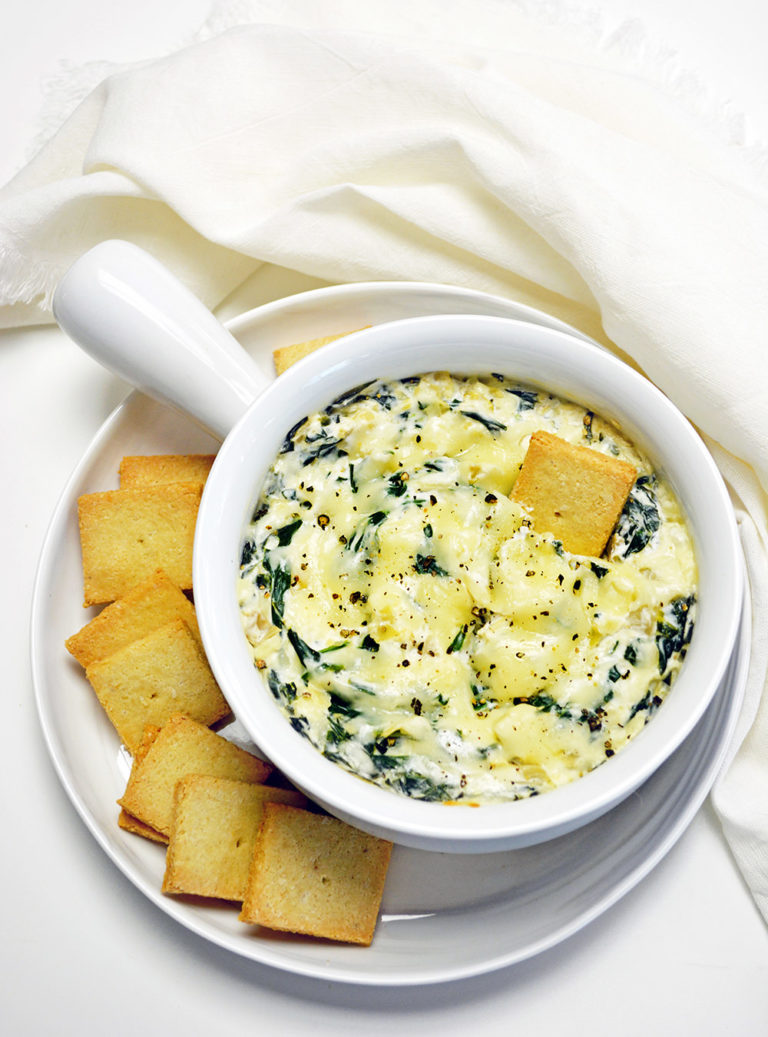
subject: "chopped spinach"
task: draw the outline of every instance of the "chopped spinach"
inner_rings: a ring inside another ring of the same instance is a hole
[[[298,518],[276,531],[279,546],[286,546],[290,544],[296,532],[302,524],[302,519]]]
[[[554,697],[542,691],[540,691],[530,696],[517,696],[513,698],[513,705],[528,703],[540,711],[547,713],[552,712],[557,716],[563,719],[573,719],[572,711],[566,706],[561,705]]]
[[[487,696],[487,689],[475,684],[471,684],[472,701],[472,705],[474,712],[482,714],[496,708],[497,701]]]
[[[449,573],[439,565],[433,555],[425,555],[417,553],[413,566],[414,570],[420,574],[428,574],[443,577],[449,576]]]
[[[396,401],[396,396],[391,392],[380,389],[371,394],[369,398],[375,401],[386,410],[390,410],[392,406]]]
[[[639,712],[647,711],[649,716],[656,710],[661,703],[662,699],[657,695],[653,694],[652,689],[649,689],[645,694],[638,702],[634,704],[629,714],[627,722],[631,721]]]
[[[363,391],[376,383],[369,382],[354,389],[349,391],[334,401],[333,407],[343,406],[341,405],[359,403],[369,399],[374,401],[380,405],[383,409],[390,410],[396,401],[396,396],[385,387],[376,388],[373,392],[367,393]]]
[[[507,426],[503,423],[484,416],[474,411],[460,410],[459,413],[481,424],[493,435],[495,435],[502,431],[506,430]]]
[[[270,669],[267,676],[268,685],[274,697],[278,702],[289,705],[295,701],[297,693],[296,685],[292,682],[285,684],[281,682],[276,672]]]
[[[393,777],[390,783],[408,796],[426,801],[443,801],[449,799],[456,798],[447,784],[435,782],[426,776],[413,771],[408,771]]]
[[[308,417],[304,416],[290,429],[286,435],[281,448],[281,453],[289,453],[295,449],[294,438],[299,429],[308,421]]]
[[[326,745],[336,746],[352,738],[352,734],[348,731],[339,717],[329,714],[328,721],[328,726],[326,734]]]
[[[291,726],[299,733],[308,738],[309,722],[305,717],[295,716],[291,716],[289,719]]]
[[[290,569],[285,561],[281,561],[277,568],[273,568],[269,555],[265,557],[264,564],[268,579],[268,589],[271,595],[271,615],[273,624],[279,628],[283,628],[284,597],[286,592],[289,588],[292,580]]]
[[[374,528],[381,524],[387,516],[388,513],[383,511],[376,511],[364,519],[358,526],[355,532],[346,545],[347,550],[355,551],[359,550],[369,530]]]
[[[347,646],[349,643],[348,641],[344,641],[339,643],[331,645],[325,648],[319,650],[320,654],[324,654],[339,650]]]
[[[360,711],[351,705],[335,692],[330,692],[328,709],[329,713],[333,713],[350,719],[360,715]]]
[[[661,521],[660,512],[653,488],[655,476],[641,476],[635,481],[616,526],[615,534],[619,542],[617,554],[624,558],[643,549],[651,540],[660,527]]]
[[[359,711],[347,703],[335,693],[331,692],[328,708],[328,727],[326,737],[326,744],[337,745],[352,738],[353,734],[346,727],[344,721],[359,716]]]
[[[458,631],[447,650],[447,654],[450,654],[461,649],[463,645],[468,628],[466,624]]]
[[[664,675],[670,661],[675,654],[681,652],[691,639],[693,630],[693,607],[695,600],[695,595],[677,597],[663,610],[663,618],[656,623],[655,639],[659,660],[659,674]]]
[[[343,440],[338,438],[330,438],[322,435],[310,440],[313,444],[313,449],[307,452],[301,464],[305,467],[318,459],[327,457],[335,453],[339,456],[347,456],[346,452],[339,447]]]
[[[519,400],[518,405],[518,411],[524,411],[532,409],[536,405],[538,394],[534,391],[512,388],[507,388],[506,391],[517,396]]]
[[[388,755],[384,753],[377,752],[374,743],[370,743],[364,747],[369,756],[374,767],[378,772],[397,769],[406,765],[408,758],[407,756]]]
[[[402,496],[407,490],[405,473],[401,472],[395,472],[388,480],[387,494],[395,496]]]
[[[367,744],[364,747],[373,767],[381,776],[382,780],[395,789],[413,798],[429,801],[441,801],[456,798],[449,785],[437,782],[423,774],[408,769],[409,756],[387,754],[387,750],[394,743],[399,732],[395,732],[391,737]]]
[[[292,629],[287,629],[287,635],[288,639],[293,647],[302,665],[306,667],[309,662],[316,664],[320,663],[320,653],[316,650],[312,648]]]

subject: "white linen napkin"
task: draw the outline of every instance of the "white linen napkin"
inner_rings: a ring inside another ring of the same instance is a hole
[[[256,292],[281,269],[332,282],[386,279],[440,281],[498,293],[549,311],[603,341],[646,373],[702,431],[732,488],[743,533],[756,617],[748,693],[728,763],[712,795],[735,858],[768,921],[768,635],[761,622],[768,599],[768,292],[768,193],[760,164],[727,133],[729,124],[706,118],[673,88],[670,72],[646,52],[632,55],[625,39],[601,40],[594,30],[537,14],[537,7],[489,1],[388,0],[385,11],[351,1],[261,0],[224,13],[191,45],[167,57],[117,70],[92,90],[38,155],[0,192],[0,327],[50,320],[50,297],[61,275],[78,255],[106,237],[132,239],[159,257],[210,306],[217,306],[244,284]]]

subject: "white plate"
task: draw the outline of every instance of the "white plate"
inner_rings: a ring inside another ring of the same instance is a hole
[[[704,801],[720,766],[741,705],[749,653],[750,614],[745,601],[741,635],[724,680],[707,713],[683,745],[638,792],[608,814],[575,833],[523,850],[466,857],[395,848],[385,891],[382,918],[370,949],[277,934],[241,924],[234,906],[165,896],[160,891],[164,867],[164,848],[118,829],[116,800],[123,792],[130,762],[78,666],[64,648],[64,639],[81,627],[90,615],[82,609],[82,577],[75,501],[80,494],[116,487],[118,463],[124,454],[211,451],[217,445],[189,419],[135,392],[105,422],[72,476],[55,511],[42,552],[34,594],[31,634],[33,673],[39,714],[47,745],[64,788],[94,837],[125,875],[164,912],[203,937],[242,956],[294,973],[359,984],[408,985],[445,981],[483,973],[530,957],[568,937],[607,909],[648,874],[676,842]],[[229,327],[271,377],[271,350],[278,346],[387,320],[432,313],[475,312],[514,317],[561,328],[560,322],[506,300],[433,285],[380,283],[321,289],[266,305],[230,322]]]

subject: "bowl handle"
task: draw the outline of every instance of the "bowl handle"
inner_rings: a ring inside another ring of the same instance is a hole
[[[98,244],[78,259],[59,282],[53,298],[53,316],[68,336],[100,363],[151,396],[190,415],[218,438],[223,439],[268,382],[254,361],[205,306],[160,263],[145,251],[126,241],[110,240]]]

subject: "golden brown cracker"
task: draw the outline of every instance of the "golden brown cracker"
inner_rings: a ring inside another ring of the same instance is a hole
[[[173,816],[162,890],[167,893],[199,895],[237,901],[243,900],[252,856],[265,802],[280,802],[298,806],[308,805],[306,798],[300,792],[224,778],[195,774],[182,779],[175,786]]]
[[[162,569],[179,588],[187,590],[192,588],[192,552],[195,527],[202,489],[200,483],[172,483],[164,486],[114,490],[83,495],[77,500],[83,567],[85,605],[104,604],[121,598],[137,584],[149,578],[158,569]]]
[[[201,647],[200,635],[194,607],[187,597],[166,574],[159,570],[118,600],[107,606],[93,619],[65,642],[67,649],[84,668],[143,637],[176,618],[182,618]]]
[[[343,332],[300,342],[283,347],[278,348],[273,351],[273,356],[276,372],[278,376],[299,360],[324,346],[354,332]]]
[[[524,461],[511,495],[530,514],[535,528],[554,534],[570,553],[598,557],[602,554],[619,517],[637,475],[636,468],[627,462],[592,448],[573,444],[548,432],[538,431],[532,434]]]
[[[118,818],[118,826],[122,829],[156,842],[167,844],[168,837],[152,828],[130,814],[125,809],[121,808]],[[160,729],[157,725],[146,725],[142,737],[133,754],[131,773],[134,773],[138,764],[145,756]]]
[[[392,848],[391,843],[360,831],[335,818],[282,804],[266,803],[256,843],[240,920],[275,929],[365,945],[371,944],[379,912]]]
[[[133,816],[123,809],[121,809],[117,819],[118,827],[133,834],[138,835],[148,840],[162,844],[167,845],[169,841],[168,836],[164,835]]]
[[[232,743],[204,725],[182,715],[176,715],[169,719],[158,734],[147,753],[131,773],[124,794],[119,803],[130,814],[166,835],[170,833],[173,814],[173,800],[176,783],[190,774],[202,774],[261,784],[266,781],[272,771],[271,765]]]
[[[214,454],[159,454],[155,455],[131,455],[122,457],[119,469],[120,488],[128,488],[162,485],[177,482],[194,482],[205,483],[215,458]]]
[[[174,714],[182,712],[204,725],[210,725],[228,715],[230,711],[200,648],[184,621],[177,618],[142,638],[119,649],[106,658],[95,662],[86,669],[86,676],[123,742],[132,753],[137,746],[147,724],[163,725]]]

